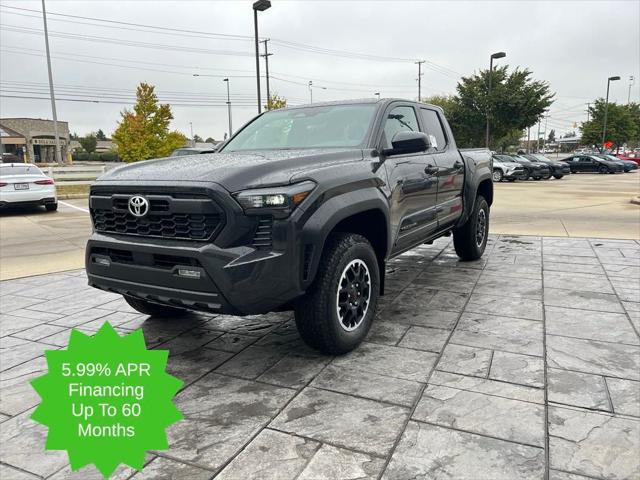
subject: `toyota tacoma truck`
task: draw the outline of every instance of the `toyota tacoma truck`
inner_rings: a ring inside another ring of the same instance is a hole
[[[177,317],[191,310],[234,315],[262,314],[273,311],[294,310],[296,325],[305,343],[328,354],[340,354],[352,350],[365,338],[374,318],[379,296],[384,294],[386,261],[419,245],[452,233],[456,254],[465,262],[480,258],[486,246],[493,193],[491,153],[483,149],[459,150],[441,108],[399,99],[324,103],[269,111],[254,118],[225,143],[217,153],[175,157],[138,162],[109,171],[91,186],[89,207],[94,229],[86,249],[86,269],[90,286],[120,294],[137,312],[160,317]]]

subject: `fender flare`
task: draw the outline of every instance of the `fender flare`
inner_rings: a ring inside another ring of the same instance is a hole
[[[386,250],[383,257],[380,261],[384,262],[392,248],[391,227],[390,228],[388,201],[382,192],[377,188],[367,188],[348,192],[340,193],[328,199],[312,212],[302,228],[300,251],[302,256],[301,266],[309,262],[307,275],[303,274],[302,283],[304,289],[311,284],[315,278],[318,268],[322,252],[328,236],[338,223],[354,215],[368,211],[377,210],[383,215],[385,220],[382,233],[386,236]],[[308,244],[312,246],[311,259],[305,259]]]

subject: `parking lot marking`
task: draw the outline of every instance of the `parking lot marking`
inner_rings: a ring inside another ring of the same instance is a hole
[[[75,208],[73,209],[79,210],[86,213],[90,213],[89,210],[79,207],[76,206],[62,201],[59,201],[59,203],[68,207]]]

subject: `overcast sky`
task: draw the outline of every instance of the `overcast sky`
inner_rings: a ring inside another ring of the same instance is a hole
[[[607,77],[618,74],[623,80],[612,83],[610,100],[626,104],[631,74],[637,78],[631,92],[632,101],[640,100],[640,1],[354,1],[272,0],[272,8],[259,14],[260,37],[269,38],[271,89],[294,104],[309,103],[308,81],[314,81],[313,101],[371,97],[378,91],[384,97],[417,98],[417,59],[423,60],[422,95],[454,93],[458,79],[488,65],[490,52],[505,51],[508,55],[497,64],[531,69],[535,78],[548,81],[556,95],[546,127],[560,133],[573,130],[573,123],[586,120],[586,103],[606,94]],[[69,122],[70,130],[82,135],[100,128],[110,135],[141,80],[156,85],[160,99],[172,104],[175,118],[171,127],[190,136],[190,121],[196,134],[221,140],[227,128],[226,86],[222,79],[229,76],[235,130],[257,113],[251,1],[69,1],[47,0],[50,40],[59,119]],[[51,118],[40,1],[0,0],[0,117],[26,117]],[[43,99],[10,98],[6,96],[47,97]],[[93,18],[141,25],[101,22]],[[153,30],[143,25],[162,27]]]

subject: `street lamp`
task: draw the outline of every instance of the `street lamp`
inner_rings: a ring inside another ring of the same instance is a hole
[[[313,88],[316,88],[326,90],[326,88],[327,87],[314,85],[312,81],[308,81],[308,86],[310,94],[310,103],[313,103]]]
[[[229,128],[228,130],[229,134],[229,138],[231,137],[232,133],[232,115],[231,110],[230,93],[229,78],[224,78],[222,81],[226,83],[227,93],[227,103],[226,101],[228,108],[228,118]]]
[[[257,91],[258,113],[261,114],[261,103],[260,80],[260,69],[259,60],[260,56],[259,52],[258,27],[258,11],[265,11],[271,7],[271,2],[268,0],[258,0],[253,3],[254,19],[255,43],[256,74],[257,84]]]
[[[486,140],[485,142],[487,150],[489,147],[490,125],[490,100],[492,81],[493,64],[493,60],[506,57],[506,52],[495,52],[490,57],[490,66],[488,76],[488,89],[487,98],[486,121]]]
[[[620,80],[620,76],[613,76],[608,78],[607,84],[607,88],[605,104],[605,112],[603,126],[602,140],[601,144],[604,152],[604,147],[606,132],[607,125],[608,107],[608,102],[610,82]]]
[[[627,105],[631,104],[630,103],[631,91],[632,88],[635,84],[635,78],[634,76],[630,76],[629,79],[629,85],[628,94]]]
[[[377,92],[373,94],[378,97],[377,98],[379,101],[380,99],[380,92]]]
[[[193,147],[195,147],[195,142],[193,132],[193,127],[192,122],[189,122],[190,127],[191,141]]]

